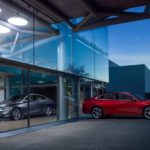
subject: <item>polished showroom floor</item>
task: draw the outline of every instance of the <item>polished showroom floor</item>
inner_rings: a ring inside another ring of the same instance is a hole
[[[0,122],[0,132],[11,130],[14,130],[15,129],[27,127],[27,119],[18,120],[16,121],[12,120],[5,118],[7,119],[1,119]],[[55,115],[53,116],[46,117],[44,116],[31,117],[30,122],[31,126],[43,124],[51,122],[53,122],[57,121],[57,117]]]

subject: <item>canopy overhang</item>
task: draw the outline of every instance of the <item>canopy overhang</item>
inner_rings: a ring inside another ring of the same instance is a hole
[[[98,27],[123,23],[128,22],[145,19],[149,19],[150,17],[150,0],[56,0],[19,0],[21,1],[15,0],[9,0],[9,3],[14,3],[17,7],[22,8],[26,10],[31,13],[34,11],[30,8],[35,8],[36,12],[33,13],[44,22],[50,24],[52,24],[60,22],[64,22],[68,24],[72,29],[74,31],[78,31],[90,29]],[[135,12],[128,10],[131,8],[140,7],[141,5],[144,8],[142,12],[134,11]],[[83,18],[76,24],[74,24],[71,20],[76,18]]]

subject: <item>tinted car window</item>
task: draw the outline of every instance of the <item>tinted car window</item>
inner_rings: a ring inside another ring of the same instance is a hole
[[[103,99],[117,99],[117,98],[116,94],[106,94],[101,97]]]
[[[132,96],[125,94],[119,94],[119,99],[122,100],[133,100]]]
[[[45,97],[40,95],[36,95],[36,100],[45,100],[46,98]]]
[[[15,95],[11,97],[7,100],[10,101],[15,102],[20,101],[26,96],[24,95]]]
[[[30,95],[30,100],[33,101],[37,100],[36,97],[36,95]]]

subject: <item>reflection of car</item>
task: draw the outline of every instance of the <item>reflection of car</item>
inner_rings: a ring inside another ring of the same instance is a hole
[[[101,118],[104,116],[118,115],[135,116],[143,116],[148,119],[150,119],[150,100],[146,100],[134,94],[127,92],[117,92],[115,93],[110,93],[94,97],[90,99],[85,100],[83,104],[82,109],[84,113],[90,114],[96,119]]]
[[[23,118],[28,115],[28,96],[26,95],[16,95],[14,96],[13,96],[7,100],[3,101],[5,102],[0,103],[0,117],[10,117],[11,119],[18,120],[22,118]],[[31,116],[38,115],[43,115],[50,116],[52,114],[52,110],[54,110],[55,104],[52,100],[45,96],[37,94],[30,94],[30,114]]]

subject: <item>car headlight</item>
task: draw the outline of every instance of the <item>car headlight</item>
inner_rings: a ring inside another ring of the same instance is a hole
[[[0,107],[0,111],[6,111],[10,110],[10,107]]]

